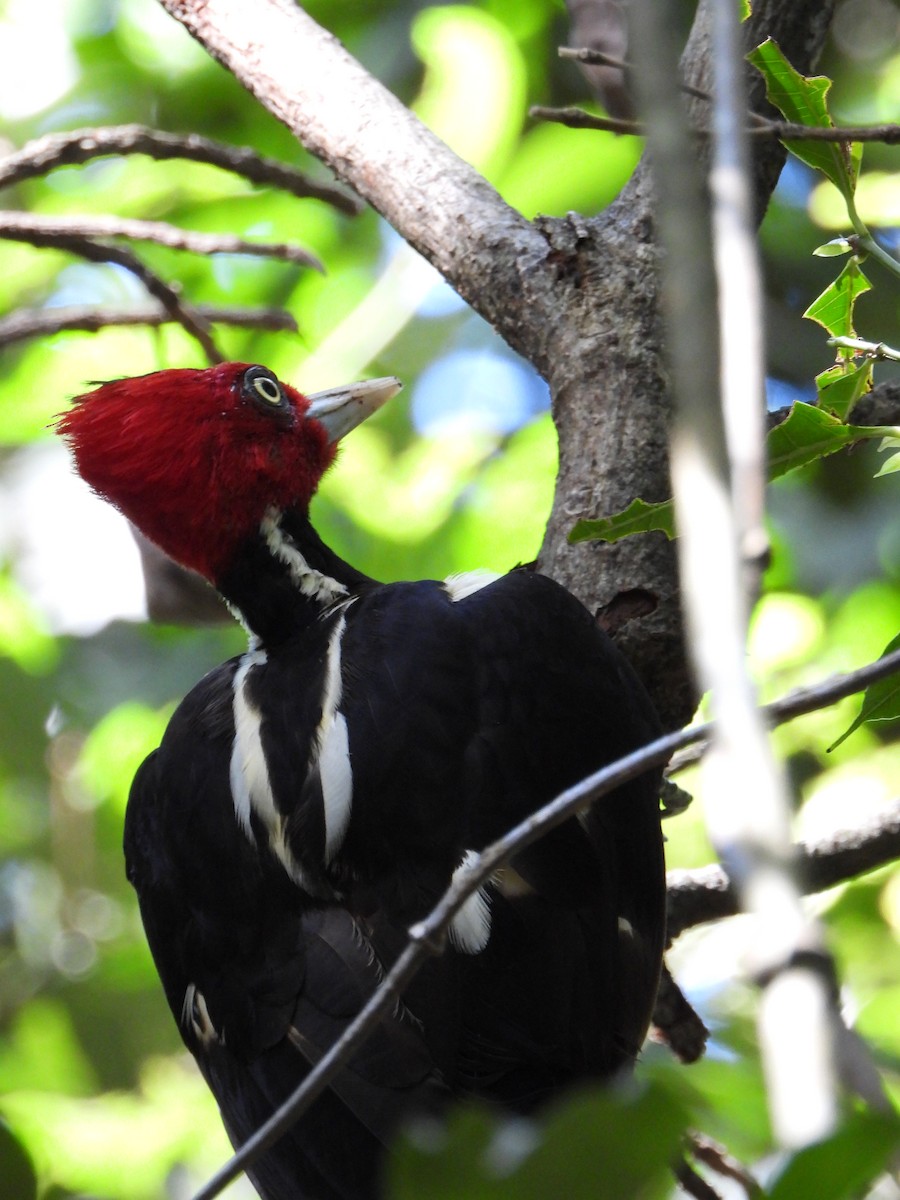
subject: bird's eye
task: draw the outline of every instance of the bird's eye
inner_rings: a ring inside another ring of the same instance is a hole
[[[279,382],[272,372],[262,366],[251,366],[243,374],[240,385],[242,394],[257,408],[269,413],[289,414],[291,410],[290,403]]]

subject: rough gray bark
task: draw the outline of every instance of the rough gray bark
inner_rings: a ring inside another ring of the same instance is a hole
[[[598,218],[527,221],[347,54],[338,41],[287,0],[159,0],[179,21],[318,157],[374,207],[550,382],[560,447],[560,468],[556,496],[540,558],[541,568],[571,588],[616,635],[648,683],[668,727],[686,721],[693,703],[683,651],[673,548],[658,534],[616,544],[569,547],[565,537],[576,519],[621,509],[636,496],[655,501],[669,495],[666,436],[669,409],[658,320],[652,197],[646,164],[642,164],[617,201]],[[799,70],[809,71],[824,41],[833,2],[759,0],[747,30],[748,45],[773,35]],[[703,2],[683,60],[687,79],[703,87],[708,38]],[[756,178],[760,214],[778,175],[784,153],[775,145],[759,149]],[[585,156],[589,162],[590,134],[585,134]]]

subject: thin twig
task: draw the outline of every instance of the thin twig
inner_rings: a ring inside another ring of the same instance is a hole
[[[64,331],[96,332],[106,327],[140,326],[156,327],[176,321],[174,315],[159,304],[125,310],[82,306],[70,306],[40,310],[18,310],[0,319],[0,348],[30,338],[51,336]],[[246,309],[194,304],[189,310],[196,318],[211,324],[223,324],[272,332],[297,331],[296,321],[288,312],[278,309]]]
[[[305,174],[276,160],[264,157],[245,147],[234,147],[193,134],[182,136],[133,124],[121,126],[92,128],[48,135],[27,143],[23,148],[0,161],[0,188],[42,175],[59,166],[82,164],[102,156],[144,154],[156,160],[185,159],[213,165],[257,184],[273,186],[299,197],[320,199],[350,216],[359,214],[362,207],[359,201],[333,186],[315,181]]]
[[[695,1200],[722,1200],[722,1196],[700,1175],[686,1159],[680,1159],[673,1165],[673,1172],[680,1187]]]
[[[214,364],[224,360],[211,337],[208,324],[193,311],[183,306],[177,292],[149,268],[130,250],[80,237],[49,237],[37,231],[29,231],[23,228],[15,236],[7,232],[6,236],[42,248],[49,247],[64,251],[93,262],[118,265],[136,276],[152,296],[159,301],[177,323],[199,342],[209,362]]]
[[[883,343],[874,343],[857,338],[840,336],[828,339],[826,344],[834,348],[852,350],[856,356],[866,356],[878,360],[900,361],[900,350],[895,349]]]
[[[900,143],[900,125],[837,127],[817,127],[768,120],[750,112],[747,117],[752,121],[744,131],[751,137],[774,137],[783,141],[876,142],[892,145]],[[641,121],[622,120],[590,113],[576,106],[559,107],[531,106],[529,116],[534,119],[558,123],[572,128],[587,129],[639,136],[645,136],[646,129]],[[706,138],[712,136],[712,130],[695,126],[690,131],[694,136]]]
[[[502,864],[550,830],[623,783],[666,761],[675,749],[709,737],[712,725],[708,723],[666,735],[600,770],[565,791],[480,853],[466,874],[453,882],[430,914],[410,930],[410,941],[379,987],[341,1036],[314,1066],[293,1093],[196,1194],[194,1200],[211,1200],[281,1137],[337,1075],[429,957],[442,951],[447,927],[464,903]],[[900,650],[848,675],[832,678],[815,689],[820,702],[813,707],[823,707],[899,670]],[[800,703],[792,704],[790,695],[778,703],[789,714],[782,719],[810,711],[808,690]],[[764,711],[770,719],[779,705],[769,705]]]
[[[626,60],[621,59],[592,48],[573,48],[560,46],[558,50],[559,57],[580,62],[587,65],[604,65],[626,72],[633,70],[632,64]],[[680,90],[687,95],[707,102],[711,101],[710,93],[683,81],[679,85]],[[751,112],[747,114],[752,119],[767,120],[757,114]]]
[[[742,1187],[749,1200],[763,1196],[762,1187],[746,1167],[731,1155],[723,1146],[704,1135],[695,1133],[688,1136],[688,1146],[693,1157],[720,1175],[736,1182]]]
[[[575,106],[558,108],[536,105],[529,108],[529,118],[557,123],[571,128],[596,130],[625,135],[643,136],[645,131],[643,124],[634,120],[595,115]]]
[[[68,217],[0,210],[0,238],[21,240],[21,234],[40,234],[48,245],[75,237],[87,239],[110,238],[125,238],[135,241],[147,241],[170,248],[206,256],[218,253],[241,254],[276,258],[323,271],[321,262],[308,251],[294,244],[249,241],[227,233],[205,233],[183,229],[165,222],[123,218],[110,215]]]

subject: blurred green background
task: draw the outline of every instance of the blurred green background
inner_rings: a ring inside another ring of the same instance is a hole
[[[75,481],[47,423],[89,381],[202,363],[197,346],[178,328],[65,334],[0,350],[0,1111],[33,1160],[42,1194],[138,1199],[187,1195],[228,1153],[213,1104],[178,1038],[155,977],[122,863],[120,840],[128,786],[139,760],[155,745],[175,704],[205,670],[244,647],[238,628],[167,629],[145,623],[137,553],[123,524]],[[218,330],[219,344],[235,359],[263,362],[307,390],[368,374],[397,374],[408,386],[398,401],[352,436],[315,504],[315,521],[327,541],[362,569],[386,579],[511,566],[536,556],[555,483],[555,447],[545,384],[373,213],[352,219],[194,163],[155,163],[136,155],[63,169],[7,192],[4,205],[47,214],[118,214],[308,246],[326,266],[325,275],[268,260],[224,255],[207,260],[145,244],[139,253],[192,302],[285,306],[297,319],[300,335]],[[641,153],[638,139],[532,124],[526,107],[588,100],[579,70],[555,55],[568,40],[565,9],[553,0],[496,0],[457,6],[365,0],[321,0],[305,7],[525,214],[596,213],[618,193]],[[49,131],[134,122],[241,144],[328,177],[152,0],[8,0],[0,6],[0,133],[9,151]],[[873,481],[878,453],[866,447],[792,474],[772,490],[774,561],[754,623],[752,657],[765,698],[875,658],[900,628],[900,473]],[[674,1067],[660,1048],[648,1049],[645,1072],[676,1081],[702,1127],[751,1160],[771,1150],[752,1024],[752,993],[740,984],[741,920],[687,936],[672,957],[677,974],[715,1031],[712,1053],[690,1071]],[[847,224],[833,192],[798,162],[790,162],[763,227],[772,408],[814,396],[813,376],[830,362],[822,330],[800,315],[834,275],[834,265],[810,254]],[[895,1094],[900,1086],[900,874],[886,870],[818,899],[841,967],[846,1012],[870,1042]],[[826,755],[858,709],[853,699],[776,733],[797,786],[799,832],[814,837],[883,809],[900,790],[897,725],[863,729]],[[833,110],[848,123],[888,122],[900,111],[900,15],[890,0],[844,0],[822,69],[834,77]],[[0,246],[0,312],[84,303],[124,307],[144,300],[141,287],[124,271],[5,241]],[[897,149],[867,146],[859,207],[887,245],[896,248],[900,209]],[[859,335],[900,346],[897,283],[872,265],[873,290],[857,306]],[[712,859],[698,805],[668,825],[670,864],[689,867]],[[0,1174],[11,1181],[14,1148],[0,1136]]]

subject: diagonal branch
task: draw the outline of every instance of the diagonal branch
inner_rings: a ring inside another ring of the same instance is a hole
[[[182,136],[134,124],[114,127],[100,127],[47,135],[26,144],[23,148],[0,161],[0,187],[7,187],[44,174],[59,166],[83,164],[96,158],[111,155],[144,154],[156,160],[185,159],[213,165],[257,184],[276,187],[298,197],[319,199],[349,215],[357,215],[361,208],[358,201],[335,187],[315,181],[304,173],[276,160],[262,156],[246,147],[234,147],[194,134]]]
[[[208,323],[195,312],[183,306],[177,292],[149,268],[129,250],[74,235],[64,236],[48,236],[36,230],[30,231],[23,228],[15,235],[15,239],[42,248],[49,247],[67,252],[92,262],[117,264],[137,277],[151,295],[160,302],[171,317],[199,342],[209,362],[214,364],[224,361],[210,335]]]
[[[277,118],[314,154],[367,201],[514,345],[523,345],[518,325],[529,331],[540,326],[540,317],[532,313],[528,272],[541,266],[547,253],[547,242],[524,217],[507,205],[487,181],[459,157],[349,54],[342,44],[290,0],[260,0],[251,6],[240,0],[161,0],[163,6]]]
[[[376,991],[336,1043],[322,1057],[292,1094],[196,1195],[193,1200],[211,1200],[273,1145],[326,1089],[429,958],[443,951],[448,926],[467,899],[503,865],[529,844],[626,781],[667,760],[674,750],[710,736],[712,722],[664,736],[592,774],[560,795],[481,852],[465,875],[453,882],[433,910],[409,931],[410,941]],[[900,650],[848,675],[835,677],[818,687],[816,707],[824,707],[900,670]],[[786,696],[780,703],[781,708],[792,715],[811,710],[808,692],[796,706]],[[772,704],[762,711],[770,718],[778,707]]]

